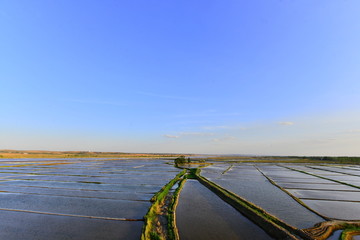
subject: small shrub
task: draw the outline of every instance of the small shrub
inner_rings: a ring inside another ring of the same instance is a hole
[[[177,158],[174,160],[174,161],[176,165],[187,163],[191,162],[190,161],[190,158],[186,159],[186,158],[185,156],[181,156]]]

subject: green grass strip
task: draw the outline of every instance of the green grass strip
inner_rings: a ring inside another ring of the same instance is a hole
[[[200,169],[198,168],[192,168],[188,169],[188,172],[186,176],[187,179],[197,179],[197,176],[200,171]]]
[[[303,229],[306,233],[310,235],[313,239],[320,240],[325,240],[329,238],[335,231],[340,230],[351,230],[351,235],[355,235],[357,231],[358,230],[355,230],[360,228],[360,221],[356,221],[336,220],[330,220],[332,221],[327,221],[316,224],[313,228]],[[345,232],[343,237],[350,237],[350,232],[347,236]],[[350,240],[352,238],[346,238]],[[341,239],[341,236],[338,238]]]
[[[222,172],[222,174],[226,174],[229,170],[231,170],[234,165],[235,164],[231,164],[227,169]]]
[[[353,236],[360,235],[360,227],[352,227],[344,229],[342,233],[341,234],[340,239],[343,240],[352,240],[353,238]]]
[[[147,213],[144,217],[144,221],[145,221],[142,233],[141,240],[160,240],[161,238],[157,232],[156,229],[156,221],[155,221],[160,207],[163,203],[166,196],[169,192],[176,182],[178,182],[181,177],[185,174],[186,170],[183,170],[178,174],[168,183],[164,186],[163,186],[161,190],[154,195],[151,200],[153,203],[150,207]]]
[[[179,236],[177,227],[176,226],[176,208],[178,204],[178,201],[179,195],[186,181],[186,178],[184,178],[180,180],[178,188],[175,191],[171,202],[168,208],[168,239],[170,239],[179,240]]]

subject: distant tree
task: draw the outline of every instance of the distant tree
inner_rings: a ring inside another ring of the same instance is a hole
[[[174,161],[176,165],[187,163],[189,161],[189,157],[188,160],[187,160],[185,156],[181,156],[177,158],[174,160]]]

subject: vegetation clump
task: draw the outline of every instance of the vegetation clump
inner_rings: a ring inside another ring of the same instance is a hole
[[[177,158],[174,160],[176,166],[183,164],[190,163],[191,163],[191,161],[190,157],[186,158],[185,156],[181,156]]]
[[[333,221],[327,221],[316,224],[314,227],[302,230],[312,237],[312,239],[321,240],[329,239],[327,238],[332,235],[335,231],[339,230],[343,230],[341,235],[339,239],[344,240],[348,240],[352,239],[352,237],[359,234],[360,232],[360,221],[331,220]]]
[[[197,175],[199,174],[200,170],[199,168],[190,168],[192,169],[188,169],[188,174],[186,176],[187,179],[197,179]]]

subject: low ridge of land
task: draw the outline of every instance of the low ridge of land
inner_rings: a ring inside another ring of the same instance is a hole
[[[138,158],[147,157],[177,157],[181,155],[179,154],[154,153],[136,153],[114,152],[103,152],[81,151],[54,151],[32,150],[0,150],[0,158],[6,159],[33,158],[124,158],[128,157],[135,158],[140,157]]]

